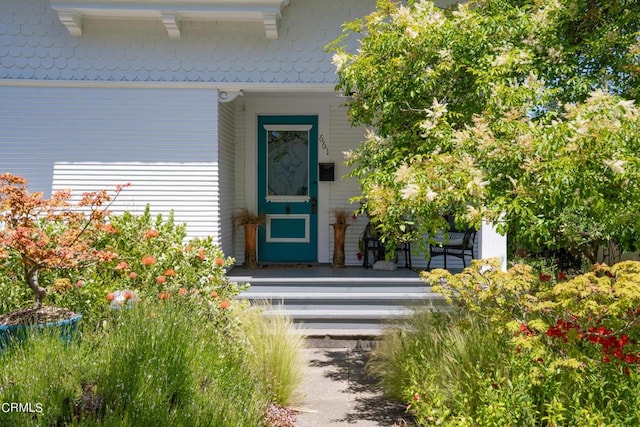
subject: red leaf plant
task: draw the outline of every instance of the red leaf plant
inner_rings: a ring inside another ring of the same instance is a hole
[[[10,258],[20,263],[24,282],[35,294],[34,308],[40,308],[48,290],[40,284],[38,278],[40,271],[50,269],[76,269],[90,264],[115,260],[118,255],[112,251],[97,249],[94,244],[100,233],[109,232],[108,217],[110,213],[108,209],[115,199],[127,185],[116,186],[115,196],[110,196],[106,190],[85,193],[77,203],[71,203],[71,192],[67,190],[54,192],[50,199],[45,199],[41,192],[29,192],[25,178],[8,173],[0,175],[0,260]]]

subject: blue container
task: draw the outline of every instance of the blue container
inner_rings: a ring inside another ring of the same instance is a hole
[[[50,332],[59,335],[61,339],[68,343],[70,342],[73,334],[77,328],[78,323],[82,318],[82,314],[77,314],[73,318],[41,324],[0,325],[0,353],[5,349],[16,343],[23,342],[29,334],[34,332],[34,328],[42,332]]]

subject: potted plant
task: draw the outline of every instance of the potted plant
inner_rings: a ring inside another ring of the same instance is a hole
[[[256,248],[257,242],[257,228],[265,222],[266,217],[265,213],[257,214],[246,208],[245,208],[233,216],[234,224],[244,227],[245,243],[245,262],[244,266],[247,268],[257,268],[257,252]]]
[[[346,230],[349,225],[347,221],[350,214],[345,210],[339,209],[334,210],[335,223],[330,224],[334,230],[334,249],[332,266],[338,268],[345,267],[345,240]]]
[[[47,288],[41,281],[41,272],[65,269],[78,269],[89,264],[113,260],[119,255],[111,251],[96,248],[94,243],[107,226],[108,208],[112,197],[105,191],[86,193],[77,204],[70,202],[71,192],[67,190],[55,192],[48,200],[40,193],[28,192],[26,178],[7,173],[0,176],[0,266],[12,269],[18,273],[16,284],[28,287],[33,292],[34,302],[32,307],[0,315],[0,348],[9,341],[9,337],[24,334],[25,328],[51,326],[61,327],[67,336],[82,316],[65,308],[44,306]],[[125,187],[117,186],[116,196]]]

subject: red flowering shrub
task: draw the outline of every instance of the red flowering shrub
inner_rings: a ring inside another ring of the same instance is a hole
[[[454,321],[446,326],[456,330],[450,345],[464,350],[453,359],[467,357],[481,366],[485,354],[490,355],[482,369],[475,371],[468,365],[464,378],[475,378],[475,383],[462,387],[461,395],[455,395],[440,382],[409,382],[404,394],[407,403],[420,412],[420,419],[439,418],[435,408],[452,408],[455,404],[448,398],[456,396],[456,401],[476,402],[474,408],[465,414],[490,425],[637,425],[640,421],[640,412],[635,392],[640,385],[640,262],[626,261],[613,266],[595,265],[590,272],[570,278],[563,274],[538,274],[530,266],[518,265],[505,272],[495,260],[479,260],[459,274],[454,275],[441,269],[422,274],[431,287],[456,303],[460,315],[471,319],[479,325],[471,329]],[[415,363],[419,372],[410,372],[416,378],[432,378],[445,355],[437,354],[437,359],[418,359]],[[408,398],[416,392],[429,397],[427,402],[413,402]],[[471,340],[458,347],[461,332]],[[447,333],[435,329],[432,334],[440,340]],[[471,358],[464,352],[476,348]],[[493,360],[501,360],[500,367],[495,366]],[[461,416],[459,412],[444,417]],[[448,372],[457,370],[448,365]]]
[[[3,191],[13,197],[11,203],[8,197],[0,199],[7,207],[2,215],[6,223],[12,205],[17,216],[20,211],[19,206],[30,207],[29,216],[33,230],[31,244],[24,237],[28,234],[25,227],[26,219],[15,221],[16,226],[5,228],[0,235],[0,268],[6,276],[5,282],[14,281],[27,270],[33,283],[38,278],[46,284],[63,278],[73,284],[80,280],[84,284],[62,292],[50,292],[46,302],[82,313],[87,323],[96,324],[110,312],[104,298],[106,294],[131,288],[141,300],[157,298],[158,292],[166,292],[178,296],[180,288],[190,289],[189,295],[214,311],[220,311],[219,302],[210,296],[212,291],[222,299],[233,300],[243,288],[228,280],[226,270],[233,260],[225,257],[221,250],[214,244],[211,238],[198,238],[187,240],[186,225],[175,225],[172,213],[166,219],[159,215],[153,218],[148,205],[142,216],[126,212],[121,215],[111,215],[103,209],[108,208],[109,196],[106,192],[85,196],[81,204],[71,205],[66,202],[67,194],[56,194],[48,204],[35,195],[20,205],[18,197],[27,198],[28,193],[16,186],[5,185]],[[0,300],[0,307],[7,311],[22,307],[27,299],[28,287],[9,303],[4,298]],[[92,212],[86,216],[63,209],[66,205],[88,209]],[[24,257],[8,246],[20,243],[25,251]],[[46,227],[36,224],[35,212],[40,212]],[[37,271],[47,271],[39,276]],[[43,292],[46,287],[38,285]]]
[[[627,261],[612,266],[596,265],[591,272],[567,280],[566,274],[558,273],[558,281],[554,281],[552,275],[543,273],[535,275],[530,267],[522,266],[513,267],[509,272],[501,272],[495,264],[477,262],[463,274],[454,276],[443,270],[436,270],[425,276],[431,283],[439,283],[433,288],[450,298],[455,296],[460,304],[467,309],[487,317],[492,322],[513,332],[513,342],[519,350],[525,349],[532,358],[576,366],[586,363],[607,362],[614,361],[624,364],[637,364],[640,360],[640,262]]]
[[[166,219],[159,215],[153,218],[148,205],[142,215],[136,215],[126,212],[122,215],[115,215],[110,218],[112,229],[118,229],[118,233],[104,233],[99,242],[100,247],[112,249],[118,253],[118,258],[109,263],[94,267],[93,280],[101,281],[111,290],[131,288],[137,292],[141,298],[156,298],[159,292],[171,293],[175,295],[185,295],[181,288],[195,290],[189,295],[198,295],[218,310],[218,304],[211,301],[209,294],[213,292],[231,301],[241,290],[235,283],[230,283],[226,275],[226,268],[234,261],[230,258],[225,258],[221,250],[208,238],[196,238],[187,241],[186,226],[175,224],[172,213]]]

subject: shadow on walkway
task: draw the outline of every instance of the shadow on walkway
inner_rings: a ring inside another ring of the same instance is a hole
[[[310,370],[320,372],[325,381],[319,378],[316,393],[333,393],[337,394],[333,400],[336,406],[343,405],[342,411],[337,407],[332,408],[330,420],[323,420],[334,425],[385,426],[408,426],[411,416],[405,412],[405,407],[400,404],[390,402],[384,398],[382,390],[376,383],[376,379],[369,375],[366,370],[366,365],[370,357],[372,347],[372,343],[359,341],[356,345],[346,346],[338,348],[314,348],[308,356],[307,364]],[[319,407],[319,413],[325,413],[330,412]],[[320,418],[317,425],[323,425]]]

